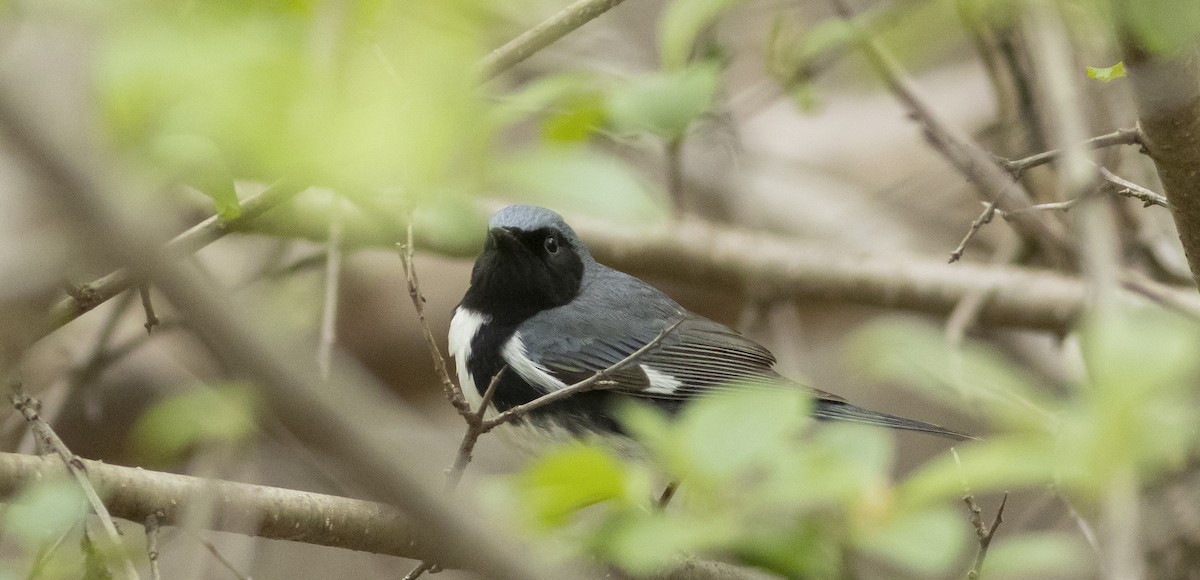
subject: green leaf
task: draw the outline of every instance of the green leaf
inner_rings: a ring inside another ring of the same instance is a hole
[[[580,509],[606,501],[628,497],[630,478],[618,459],[603,449],[587,445],[571,445],[551,452],[539,458],[521,473],[517,481],[518,493],[523,507],[532,517],[532,523],[538,527],[553,527],[563,525],[573,513]]]
[[[185,394],[155,404],[135,422],[130,436],[132,452],[148,464],[167,465],[181,459],[196,445],[229,443],[243,440],[255,431],[255,416],[253,390],[245,384],[228,384],[210,388],[202,387]]]
[[[24,489],[12,502],[12,509],[5,510],[0,518],[5,532],[10,533],[32,544],[39,544],[56,540],[82,519],[88,512],[87,500],[76,481],[65,479],[57,479],[34,484]]]
[[[859,542],[862,548],[917,573],[922,577],[937,577],[946,574],[959,560],[971,532],[961,514],[947,509],[932,509],[899,517],[881,529],[874,530]]]
[[[702,517],[669,516],[660,510],[649,511],[638,509],[624,511],[612,519],[599,531],[595,540],[597,550],[611,558],[624,570],[638,576],[646,576],[660,571],[668,565],[678,561],[682,557],[693,556],[710,547],[728,544],[736,538],[738,531],[735,522],[726,521],[709,513]]]
[[[1049,485],[1060,478],[1074,480],[1088,475],[1079,463],[1057,451],[1055,440],[1048,436],[1009,436],[970,443],[956,449],[962,462],[955,462],[954,456],[944,455],[920,468],[900,486],[900,496],[907,505],[923,506],[941,500],[960,497],[966,488],[978,493],[998,492],[1020,487]]]
[[[84,555],[85,565],[83,580],[111,580],[113,576],[108,567],[108,556],[93,542],[88,534],[82,534],[81,541],[81,548]]]
[[[718,482],[729,481],[752,468],[771,465],[774,459],[784,452],[789,441],[797,437],[808,420],[809,399],[797,389],[747,388],[709,395],[693,403],[683,410],[676,427],[678,461],[688,472],[675,474],[686,478],[696,477]]]
[[[717,87],[719,68],[711,63],[701,63],[673,73],[648,75],[632,80],[610,94],[607,104],[608,116],[615,130],[623,132],[648,132],[672,141],[683,137],[691,124],[711,109]]]
[[[667,211],[642,180],[621,161],[607,154],[582,148],[544,148],[514,156],[500,168],[499,175],[502,184],[518,199],[563,210],[575,210],[581,213],[618,222],[646,225],[660,222],[667,217]]]
[[[212,140],[197,135],[169,135],[159,138],[155,143],[155,155],[160,163],[178,175],[181,180],[193,186],[213,200],[219,217],[224,220],[237,218],[241,213],[240,203],[234,185],[234,180],[220,150]]]
[[[658,30],[659,49],[664,70],[679,70],[685,67],[693,49],[697,36],[723,13],[737,2],[737,0],[675,0],[665,9]]]
[[[1124,62],[1120,61],[1114,65],[1107,67],[1087,67],[1087,76],[1105,83],[1126,76],[1126,72]]]
[[[848,352],[852,365],[872,379],[893,381],[995,421],[1007,424],[1015,429],[1045,432],[1052,430],[1057,420],[1053,410],[1057,404],[1047,398],[1043,389],[1035,388],[1037,382],[1017,365],[999,356],[990,348],[968,342],[955,349],[947,343],[943,332],[924,323],[901,318],[891,318],[868,326],[854,337]]]
[[[1012,536],[999,533],[989,549],[982,576],[992,580],[1011,579],[1066,577],[1085,577],[1092,568],[1091,562],[1094,558],[1090,550],[1077,537],[1062,533],[1044,532]]]
[[[598,93],[586,93],[565,99],[560,108],[542,122],[541,131],[543,138],[553,142],[568,143],[584,141],[605,123],[607,114],[602,96]]]

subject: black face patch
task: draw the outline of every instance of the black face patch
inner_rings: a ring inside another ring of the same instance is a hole
[[[490,231],[483,252],[476,262],[472,274],[471,285],[462,302],[463,306],[488,315],[499,321],[521,321],[543,310],[567,304],[578,295],[584,271],[582,259],[567,237],[553,227],[546,227],[528,231],[515,228],[494,228]]]

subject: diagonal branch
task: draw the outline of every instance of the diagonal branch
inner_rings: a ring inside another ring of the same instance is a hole
[[[41,403],[36,399],[26,394],[20,381],[13,381],[10,386],[12,391],[10,399],[14,407],[29,423],[39,439],[52,451],[56,454],[72,478],[78,483],[94,512],[98,517],[111,547],[121,554],[125,577],[131,580],[137,580],[139,576],[127,552],[119,548],[124,545],[120,534],[107,508],[89,479],[86,469],[81,460],[71,452],[40,414]]]
[[[571,5],[487,55],[479,65],[483,78],[490,79],[509,69],[622,2],[624,0],[579,0]]]
[[[833,0],[835,9],[854,31],[860,45],[872,66],[877,70],[891,90],[922,126],[929,142],[937,150],[962,174],[972,182],[986,201],[996,203],[999,210],[1008,211],[1031,205],[1032,200],[1025,188],[985,150],[974,141],[941,118],[918,93],[915,84],[892,55],[853,18],[853,12],[845,0]],[[1012,225],[1032,242],[1061,251],[1069,250],[1070,246],[1065,229],[1061,223],[1043,214],[1034,214]]]
[[[1084,147],[1091,149],[1098,149],[1115,146],[1126,145],[1142,145],[1142,134],[1138,127],[1126,129],[1119,129],[1111,133],[1091,138],[1083,143]],[[1053,162],[1064,154],[1059,148],[1047,151],[1016,160],[1006,160],[1002,161],[1003,166],[1018,176],[1028,169]]]
[[[486,422],[484,432],[490,431],[494,428],[522,417],[537,409],[579,393],[603,386],[603,381],[616,372],[634,362],[642,356],[660,345],[663,340],[686,319],[682,317],[662,330],[654,339],[619,361],[604,369],[597,372],[588,378],[559,390],[549,393],[531,401],[508,409]]]
[[[232,231],[243,229],[258,216],[286,202],[304,190],[304,186],[285,180],[271,186],[261,193],[241,202],[242,212],[236,219],[224,220],[215,215],[208,218],[167,242],[168,251],[180,254],[190,254],[212,243]],[[119,270],[80,287],[81,291],[52,307],[48,327],[44,330],[43,335],[54,331],[136,284],[137,280],[126,270]]]

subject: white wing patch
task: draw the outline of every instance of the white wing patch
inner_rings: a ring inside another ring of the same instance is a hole
[[[527,382],[533,386],[539,388],[547,393],[567,387],[565,383],[549,374],[543,366],[529,358],[519,330],[507,341],[502,351],[502,358],[511,370],[515,371]]]
[[[648,379],[650,384],[644,391],[649,393],[664,394],[668,395],[675,394],[676,390],[683,386],[683,383],[678,379],[666,373],[657,370],[643,363],[640,367]]]
[[[482,397],[467,367],[467,362],[471,352],[471,343],[482,327],[490,321],[490,317],[475,311],[459,307],[455,312],[450,325],[448,337],[448,350],[455,360],[456,370],[463,393],[472,408],[477,409],[482,402]]]

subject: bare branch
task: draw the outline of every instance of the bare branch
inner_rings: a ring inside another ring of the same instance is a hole
[[[508,368],[506,364],[491,379],[484,393],[478,410],[471,416],[466,417],[468,428],[461,443],[453,466],[448,473],[446,485],[448,491],[453,490],[459,482],[467,466],[471,460],[474,447],[481,435],[487,431],[486,427],[485,416],[499,382]]]
[[[227,570],[238,580],[251,580],[249,576],[241,573],[220,551],[213,542],[202,536],[185,525],[181,529],[199,543]]]
[[[1003,521],[1003,514],[1008,496],[1006,491],[1003,496],[993,521],[990,527],[985,527],[982,521],[982,511],[969,491],[962,499],[966,503],[971,514],[971,520],[976,532],[979,544],[979,548],[972,568],[967,577],[972,580],[979,578],[990,545],[999,526]]]
[[[406,230],[406,242],[399,247],[399,251],[407,282],[408,291],[419,321],[424,338],[428,346],[435,370],[442,384],[445,395],[455,409],[464,417],[470,417],[472,411],[462,392],[461,388],[449,375],[445,359],[440,350],[425,317],[424,310],[425,297],[421,293],[413,259],[414,246],[412,221],[410,218]]]
[[[110,545],[122,556],[125,577],[134,580],[140,578],[127,552],[119,548],[123,545],[120,533],[106,507],[90,481],[83,463],[67,447],[50,426],[40,415],[41,402],[25,393],[20,381],[13,381],[10,386],[12,393],[10,399],[14,407],[29,423],[39,439],[47,445],[59,458],[67,470],[83,491],[93,511],[98,517]]]
[[[237,218],[224,221],[214,215],[175,237],[167,245],[167,250],[180,254],[190,254],[219,239],[230,232],[245,228],[248,223],[269,210],[284,203],[306,188],[286,180],[271,186],[261,193],[241,202],[242,212]],[[134,285],[137,281],[125,270],[119,270],[94,281],[80,286],[79,292],[54,306],[51,310],[49,323],[42,335],[50,333]]]
[[[571,5],[487,55],[479,65],[483,78],[490,79],[522,62],[534,54],[622,2],[624,0],[579,0]]]
[[[152,332],[152,329],[160,323],[158,318],[155,313],[151,298],[149,283],[142,283],[138,289],[142,305],[146,319],[144,326],[148,334]]]
[[[975,236],[983,226],[991,222],[996,214],[997,210],[997,202],[993,201],[985,204],[985,208],[978,218],[973,221],[967,233],[957,247],[952,252],[948,261],[952,264],[960,260],[964,253],[967,245]]]
[[[325,291],[323,305],[321,326],[317,357],[317,363],[323,379],[329,379],[332,366],[333,352],[337,336],[336,330],[342,251],[341,247],[343,223],[336,212],[329,224],[329,236],[326,246]]]
[[[871,64],[881,75],[891,90],[921,125],[929,142],[962,174],[972,182],[986,201],[996,203],[999,209],[1006,211],[1030,205],[1032,200],[1025,188],[984,149],[963,133],[945,121],[920,97],[915,84],[891,54],[857,22],[846,0],[833,0],[834,8],[854,30],[860,45]],[[1070,251],[1070,245],[1063,224],[1039,214],[1032,214],[1026,219],[1012,225],[1031,241],[1061,251]]]
[[[1119,188],[1115,192],[1119,195],[1136,199],[1143,202],[1145,208],[1154,205],[1172,210],[1174,209],[1166,197],[1114,174],[1106,168],[1102,166],[1097,166],[1100,173],[1103,179]]]
[[[1135,128],[1119,129],[1111,133],[1091,138],[1084,142],[1083,146],[1090,149],[1098,149],[1123,145],[1142,145],[1142,137],[1140,129]],[[1002,160],[1004,167],[1018,175],[1031,168],[1053,162],[1064,153],[1058,149],[1054,149],[1016,160]]]
[[[150,580],[161,580],[161,574],[159,560],[158,538],[159,534],[159,514],[157,512],[146,515],[144,529],[146,537],[147,555],[150,571]]]

